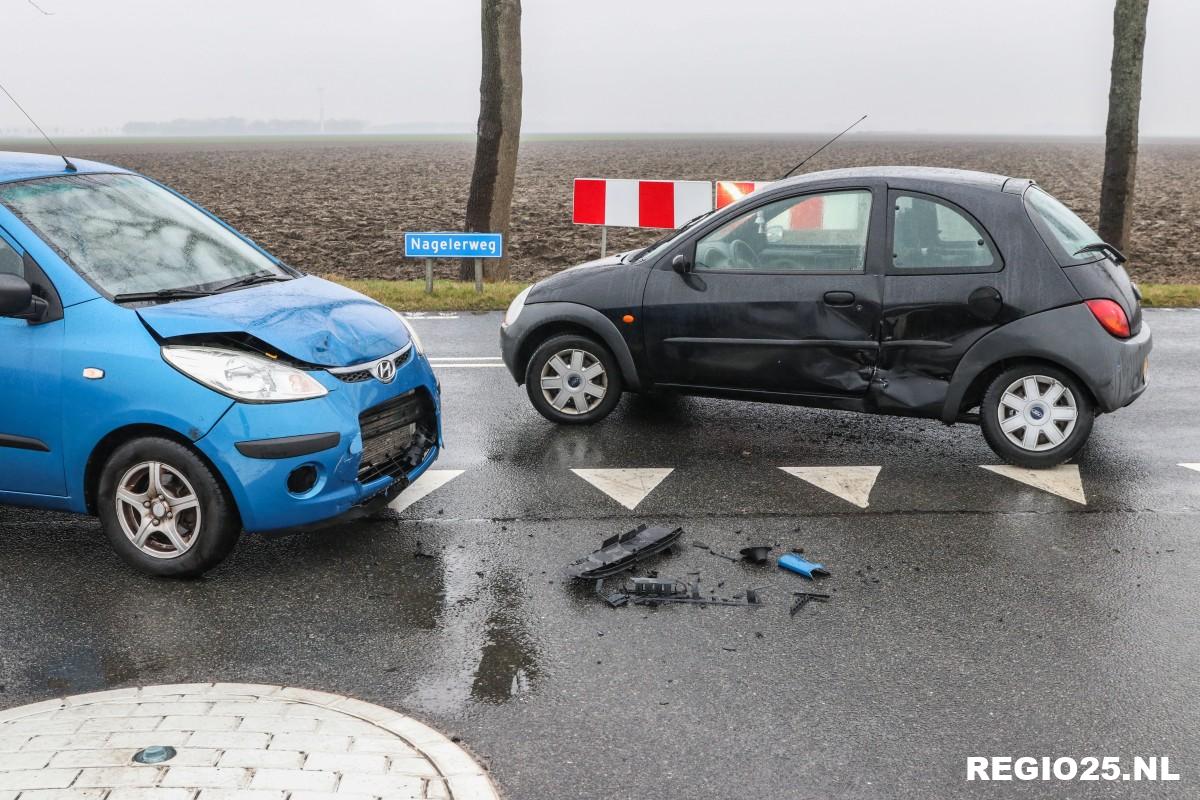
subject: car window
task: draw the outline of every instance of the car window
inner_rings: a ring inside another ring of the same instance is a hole
[[[1025,194],[1026,205],[1041,235],[1065,263],[1078,263],[1097,260],[1096,253],[1079,253],[1080,249],[1087,245],[1101,242],[1099,235],[1063,203],[1037,187],[1031,187]]]
[[[23,277],[25,276],[23,257],[2,237],[0,237],[0,274],[11,274]]]
[[[972,219],[948,204],[929,198],[912,195],[900,194],[894,196],[893,249],[892,266],[899,270],[948,269],[959,268],[968,269],[989,268],[1000,263],[988,237]]]
[[[864,269],[872,194],[867,190],[844,190],[784,199],[741,214],[697,242],[695,270],[741,270],[765,272],[809,271],[814,272],[860,272]]]
[[[205,289],[250,276],[287,274],[271,259],[205,213],[169,191],[140,176],[120,174],[82,174],[30,180],[0,185],[0,200],[92,284],[111,295],[185,288]]]

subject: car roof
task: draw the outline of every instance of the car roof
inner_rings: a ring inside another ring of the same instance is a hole
[[[127,173],[128,170],[102,163],[71,158],[71,162],[76,166],[76,171],[68,170],[62,158],[56,155],[0,151],[0,183],[63,175],[95,173]]]
[[[1001,190],[1010,177],[991,173],[968,170],[919,166],[878,166],[835,169],[803,174],[779,182],[771,188],[843,179],[861,179],[906,180],[971,186],[977,188]]]

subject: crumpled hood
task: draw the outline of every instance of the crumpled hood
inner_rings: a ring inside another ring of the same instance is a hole
[[[254,336],[292,358],[327,367],[346,366],[378,358],[401,349],[410,341],[407,330],[392,310],[352,290],[319,278],[307,276],[289,281],[267,284],[191,300],[167,303],[138,309],[140,317],[159,337],[166,338],[201,334],[246,333]]]

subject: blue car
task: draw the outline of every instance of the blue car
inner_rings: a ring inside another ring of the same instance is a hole
[[[97,515],[112,545],[129,563],[150,574],[196,576],[225,559],[242,533],[300,529],[380,509],[435,461],[441,448],[440,387],[412,327],[398,313],[362,295],[288,266],[197,205],[153,180],[110,165],[28,154],[0,153],[0,503]]]

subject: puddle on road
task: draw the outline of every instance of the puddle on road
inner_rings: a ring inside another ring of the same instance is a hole
[[[47,532],[6,532],[4,552],[0,552],[0,606],[10,611],[0,619],[0,708],[22,701],[131,685],[222,680],[288,684],[335,690],[428,713],[461,714],[474,704],[501,704],[536,690],[544,672],[536,619],[522,575],[500,565],[490,523],[458,540],[426,525],[388,521],[352,524],[309,535],[275,538],[246,537],[228,564],[200,581],[171,581],[146,578],[123,567],[91,527],[67,517],[52,533],[64,548],[52,553],[33,541]]]

